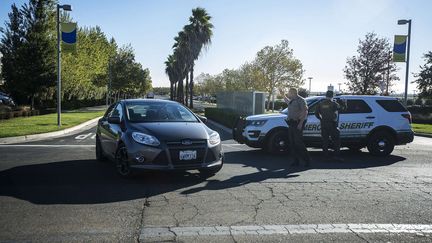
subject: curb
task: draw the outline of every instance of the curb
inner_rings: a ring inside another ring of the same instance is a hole
[[[425,137],[430,138],[432,138],[432,134],[422,133],[414,133],[415,136]]]
[[[101,117],[98,117],[93,119],[72,127],[58,131],[45,133],[28,135],[22,136],[12,137],[0,138],[0,144],[6,144],[19,143],[26,142],[43,140],[49,138],[51,138],[60,137],[64,135],[71,135],[79,132],[79,131],[87,129],[95,125]]]
[[[227,133],[231,134],[232,136],[232,129],[230,129],[227,127],[216,122],[212,120],[208,119],[207,122],[211,125],[216,127]]]

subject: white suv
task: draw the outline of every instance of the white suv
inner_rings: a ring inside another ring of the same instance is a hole
[[[336,102],[346,102],[346,109],[339,114],[339,123],[341,142],[341,147],[347,147],[352,150],[359,150],[366,146],[371,154],[385,156],[391,154],[395,145],[401,145],[413,142],[414,136],[411,125],[411,115],[403,105],[395,98],[383,96],[357,96],[353,95],[347,96],[335,96]],[[253,147],[262,148],[274,153],[281,153],[289,151],[288,131],[288,127],[285,121],[287,114],[287,108],[278,114],[270,114],[254,115],[239,119],[233,130],[234,139],[241,143],[245,143],[249,146]],[[321,148],[322,142],[320,128],[320,122],[315,116],[316,105],[325,97],[318,96],[305,98],[309,108],[309,113],[304,130],[304,140],[307,146]]]

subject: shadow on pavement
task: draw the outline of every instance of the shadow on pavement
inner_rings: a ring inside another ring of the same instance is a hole
[[[139,199],[171,191],[201,183],[206,180],[195,173],[182,172],[174,173],[153,172],[145,173],[131,179],[124,179],[118,176],[112,163],[101,163],[94,160],[74,160],[72,161],[67,161],[21,166],[16,167],[0,172],[0,196],[8,196],[17,198],[37,204],[92,204],[116,202],[130,200]]]
[[[385,157],[379,157],[373,156],[368,153],[360,152],[353,153],[349,151],[342,151],[341,154],[345,161],[343,162],[337,162],[323,158],[321,152],[310,152],[313,161],[310,166],[306,168],[302,165],[298,166],[292,166],[292,160],[289,155],[271,155],[261,150],[252,150],[248,151],[237,151],[224,153],[226,157],[225,164],[243,164],[244,167],[252,167],[257,169],[258,171],[250,174],[246,174],[235,176],[223,181],[215,180],[209,180],[204,187],[194,188],[182,192],[182,194],[190,194],[205,190],[219,190],[241,186],[250,183],[263,181],[268,179],[287,178],[298,177],[296,173],[311,169],[360,169],[374,167],[386,166],[406,159],[402,157],[393,155]]]
[[[345,162],[319,161],[320,152],[311,153],[314,159],[310,168],[301,167],[292,167],[289,156],[276,156],[267,154],[259,150],[251,150],[247,151],[226,152],[225,164],[241,164],[245,167],[257,168],[253,173],[245,173],[237,175],[225,180],[206,179],[197,173],[181,172],[174,173],[160,172],[149,172],[132,179],[122,179],[116,173],[112,163],[101,163],[94,160],[76,160],[19,166],[0,172],[0,196],[10,196],[37,204],[92,204],[116,202],[145,198],[197,185],[206,182],[204,186],[183,191],[182,194],[190,194],[205,190],[221,190],[264,181],[268,179],[283,179],[297,177],[299,172],[309,169],[357,169],[389,165],[406,159],[398,156],[375,157],[365,153],[350,154],[344,153]]]

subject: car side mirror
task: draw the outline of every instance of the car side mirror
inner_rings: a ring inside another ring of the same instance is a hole
[[[121,121],[120,117],[116,116],[112,117],[108,117],[108,123],[113,124],[120,124],[121,122]]]
[[[207,123],[207,119],[208,121],[207,117],[203,116],[197,115],[200,120],[204,123]]]

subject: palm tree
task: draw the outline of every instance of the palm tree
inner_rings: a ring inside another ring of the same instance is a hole
[[[175,88],[174,88],[177,81],[177,77],[175,67],[175,59],[174,55],[169,55],[165,63],[166,69],[165,67],[165,72],[168,76],[170,83],[170,99],[173,100],[174,100]]]
[[[193,88],[194,84],[193,79],[194,65],[194,61],[197,60],[200,54],[203,47],[207,47],[211,42],[211,38],[213,34],[212,30],[214,26],[210,21],[211,17],[204,8],[199,8],[199,7],[192,10],[192,15],[189,19],[190,24],[186,28],[190,40],[191,58],[190,66],[188,68],[190,75],[190,86],[189,84],[190,92],[190,107],[193,108]]]
[[[178,101],[185,104],[185,99],[183,85],[183,81],[186,77],[186,92],[188,89],[188,62],[191,57],[190,44],[189,36],[187,35],[185,31],[180,31],[177,37],[173,38],[176,42],[173,46],[174,50],[174,54],[176,61],[176,69],[178,73]],[[186,96],[186,105],[187,103],[187,94]]]

